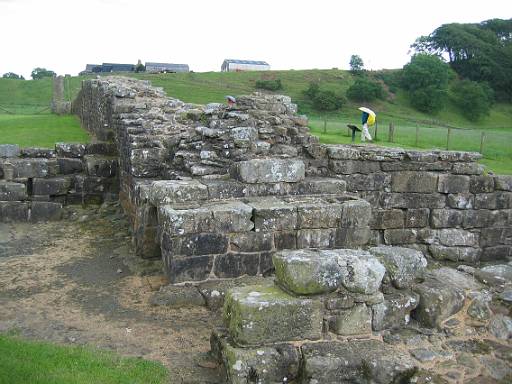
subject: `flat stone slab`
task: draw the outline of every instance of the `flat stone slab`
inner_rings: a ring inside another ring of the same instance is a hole
[[[308,295],[324,293],[336,290],[340,284],[341,276],[341,271],[334,254],[329,255],[317,250],[284,250],[274,254],[272,259],[276,272],[276,279],[280,286],[291,292],[301,295]]]
[[[239,180],[246,183],[266,183],[289,182],[298,182],[305,179],[305,166],[303,160],[285,159],[274,159],[254,159],[240,162],[236,164],[236,175]]]
[[[234,288],[229,291],[225,298],[224,313],[224,318],[233,341],[240,346],[257,346],[271,344],[278,342],[301,340],[317,340],[321,338],[322,328],[321,302],[316,300],[294,297],[286,293],[274,285],[265,284]]]
[[[207,186],[201,183],[197,180],[159,180],[152,183],[148,193],[149,199],[153,205],[158,206],[164,204],[188,202],[195,202],[209,199],[208,198],[208,191]]]
[[[385,267],[381,263],[378,259],[368,252],[360,250],[344,249],[326,250],[322,252],[326,255],[335,255],[338,264],[341,270],[341,283],[349,292],[364,294],[371,294],[376,292],[379,288],[386,271]]]

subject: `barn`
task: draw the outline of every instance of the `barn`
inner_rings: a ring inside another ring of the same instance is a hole
[[[145,68],[146,72],[153,73],[161,73],[165,72],[170,73],[185,72],[189,72],[189,66],[186,64],[161,63],[152,62],[145,62]]]
[[[244,60],[232,59],[225,59],[221,67],[221,72],[228,72],[251,71],[265,71],[270,70],[270,66],[267,62],[263,61]]]

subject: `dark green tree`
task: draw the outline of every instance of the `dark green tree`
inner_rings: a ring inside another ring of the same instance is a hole
[[[352,55],[350,59],[349,66],[350,64],[350,69],[352,73],[359,73],[363,71],[364,69],[364,65],[363,61],[361,57],[357,55]]]
[[[31,77],[35,80],[40,79],[47,77],[55,77],[56,75],[57,74],[53,71],[45,69],[45,68],[38,67],[34,69],[33,69],[31,73]]]
[[[402,87],[408,91],[410,101],[412,106],[420,111],[428,113],[435,113],[442,109],[446,100],[449,82],[453,75],[453,73],[448,65],[442,59],[435,55],[431,55],[423,53],[419,53],[414,55],[409,63],[403,67],[402,82]]]
[[[482,84],[468,80],[456,81],[452,87],[452,96],[454,104],[458,106],[462,113],[468,120],[475,121],[479,120],[482,117],[489,114],[493,99],[493,90],[486,84]]]
[[[366,102],[371,101],[377,99],[382,99],[384,95],[384,91],[382,85],[378,82],[369,79],[365,77],[357,78],[353,85],[350,86],[346,94],[349,99],[356,101],[362,102]]]
[[[15,73],[11,72],[8,72],[3,74],[2,78],[13,79],[17,79],[24,80],[24,77]]]

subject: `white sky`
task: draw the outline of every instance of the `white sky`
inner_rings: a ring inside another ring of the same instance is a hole
[[[389,0],[385,1],[357,0],[342,1],[338,0],[222,0],[160,0],[0,0],[0,74],[10,71],[29,77],[31,70],[38,66],[53,70],[59,74],[69,73],[73,75],[84,69],[86,63],[118,62],[135,64],[137,60],[188,64],[196,72],[219,71],[224,58],[266,60],[273,69],[347,68],[351,54],[361,55],[366,69],[399,68],[409,61],[408,49],[418,36],[428,34],[443,23],[458,22],[478,22],[493,18],[508,19],[512,17],[512,0]]]

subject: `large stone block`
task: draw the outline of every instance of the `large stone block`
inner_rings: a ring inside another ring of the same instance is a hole
[[[168,251],[162,250],[162,255],[164,263],[164,270],[169,280],[172,284],[193,281],[199,281],[206,280],[210,275],[212,268],[213,268],[214,256],[210,255],[197,256],[193,257],[182,257],[171,255]]]
[[[115,177],[118,173],[118,162],[117,158],[108,157],[97,155],[85,155],[84,158],[85,167],[87,174],[91,176],[106,177]]]
[[[340,310],[330,327],[333,332],[339,335],[345,336],[360,335],[367,335],[371,333],[372,329],[372,314],[371,309],[367,307],[364,303],[358,303],[353,307],[348,309]]]
[[[61,157],[76,158],[80,158],[84,156],[86,147],[84,144],[59,143],[55,143],[55,149],[57,156]]]
[[[174,255],[191,256],[195,256],[217,254],[222,254],[227,252],[228,246],[228,240],[227,235],[216,233],[205,233],[184,235],[179,237],[172,237],[164,233],[162,237],[162,248]]]
[[[383,278],[386,271],[385,267],[371,254],[365,251],[360,250],[342,249],[330,250],[321,251],[322,255],[331,256],[335,256],[340,269],[341,283],[347,290],[354,293],[367,294],[372,294],[379,290]]]
[[[72,185],[72,179],[69,177],[57,177],[53,178],[34,178],[32,184],[32,193],[35,195],[64,195],[68,192]]]
[[[155,178],[161,175],[162,169],[168,154],[166,149],[154,147],[155,148],[144,148],[132,149],[130,152],[130,172],[134,177]]]
[[[470,186],[469,191],[474,194],[483,193],[489,193],[494,191],[495,184],[493,176],[481,175],[483,176],[475,176],[471,177],[470,182]]]
[[[0,222],[9,222],[28,221],[28,202],[10,201],[0,201]]]
[[[196,180],[159,180],[152,183],[148,193],[150,202],[156,206],[164,204],[188,202],[194,202],[206,200],[208,199],[208,191],[207,186]]]
[[[230,250],[234,252],[256,252],[269,251],[274,248],[274,237],[272,233],[266,232],[262,232],[249,231],[245,232],[240,232],[229,234]]]
[[[253,285],[231,289],[226,296],[224,307],[224,317],[231,336],[236,344],[242,346],[257,346],[276,343],[284,341],[303,340],[303,339],[316,340],[321,339],[322,329],[321,302],[316,300],[293,297],[271,284],[265,285]]]
[[[26,189],[26,185],[22,183],[18,183],[6,181],[0,181],[0,201],[16,201],[25,200],[27,197]]]
[[[391,184],[391,175],[386,173],[373,173],[371,174],[362,174],[346,175],[342,178],[347,182],[347,191],[353,192],[368,191],[381,191],[388,190]]]
[[[438,190],[441,193],[465,193],[469,192],[470,180],[469,176],[459,175],[445,174],[441,174],[443,175],[439,175]]]
[[[340,283],[341,275],[341,271],[337,261],[337,257],[333,253],[329,253],[316,250],[286,250],[275,253],[272,258],[275,269],[276,279],[280,286],[291,292],[301,295],[307,295],[318,294],[333,291],[337,289]]]
[[[411,311],[415,309],[419,303],[419,295],[409,290],[396,290],[391,293],[385,294],[383,302],[372,306],[373,315],[372,320],[372,328],[376,331],[381,331],[387,329],[393,329],[405,327],[409,323]]]
[[[227,202],[206,206],[213,213],[213,230],[220,232],[240,232],[251,231],[254,227],[254,222],[251,221],[252,217],[253,207],[250,206],[239,201]]]
[[[303,160],[283,159],[251,159],[253,160],[243,161],[236,164],[236,174],[238,179],[247,183],[266,183],[289,182],[297,182],[303,180],[305,176],[305,168]]]
[[[430,245],[429,248],[431,254],[434,259],[441,260],[446,260],[458,262],[474,263],[478,261],[480,257],[481,251],[479,248],[467,247],[447,247],[439,245]]]
[[[349,160],[329,160],[329,166],[330,170],[336,174],[352,174],[356,173],[361,174],[366,174],[373,173],[381,171],[380,164],[379,162],[373,161]]]
[[[325,229],[304,229],[296,231],[296,240],[297,248],[334,248],[336,241],[336,228],[327,228]]]
[[[470,247],[478,245],[478,236],[476,233],[461,229],[440,229],[438,233],[439,242],[445,246],[468,246]]]
[[[458,209],[473,209],[474,205],[474,195],[470,194],[449,194],[447,198],[447,203],[448,207]]]
[[[48,159],[9,159],[9,162],[12,167],[12,173],[14,178],[34,178],[38,177],[43,178],[48,176],[49,172]],[[3,166],[5,172],[6,163]]]
[[[384,240],[385,244],[389,245],[412,244],[417,243],[418,237],[418,230],[413,228],[407,228],[405,229],[388,229],[384,230]]]
[[[293,195],[299,195],[330,194],[338,194],[342,193],[346,191],[346,182],[343,180],[331,178],[306,178],[306,179],[297,183],[291,184],[292,190],[289,192]]]
[[[318,201],[302,203],[297,203],[297,227],[305,229],[318,228],[333,228],[339,225],[342,214],[342,204],[332,204],[319,199]]]
[[[20,148],[18,145],[14,144],[0,144],[0,158],[16,157],[20,155]]]
[[[29,217],[30,221],[36,222],[41,221],[53,221],[62,219],[63,209],[62,204],[58,203],[33,201],[29,213]]]
[[[433,209],[430,216],[430,222],[432,228],[452,228],[461,226],[463,222],[465,216],[463,211],[459,210],[441,209]]]
[[[360,153],[358,149],[350,146],[336,145],[329,145],[325,147],[327,147],[327,151],[329,158],[337,160],[358,160],[360,157]]]
[[[484,193],[475,195],[475,209],[508,209],[512,208],[512,192],[500,191],[492,193]]]
[[[382,208],[405,208],[409,209],[426,208],[444,208],[446,204],[446,198],[444,195],[437,193],[432,193],[428,194],[424,193],[388,193],[382,195]]]
[[[508,191],[512,191],[512,176],[508,175],[500,175],[494,177],[495,185],[495,189],[498,190]]]
[[[215,258],[213,270],[216,277],[221,278],[232,278],[244,275],[255,276],[259,273],[260,257],[260,253],[242,253],[236,252],[234,253],[229,253],[221,255],[217,255]]]
[[[370,383],[387,384],[405,382],[414,374],[416,364],[409,354],[376,340],[352,340],[342,343],[335,341],[306,344],[302,346],[303,364],[303,382],[308,383],[329,384],[352,383]]]
[[[391,209],[389,210],[374,210],[372,213],[372,219],[369,226],[373,229],[383,229],[404,228],[404,211],[397,209]]]
[[[423,228],[428,226],[429,224],[430,209],[426,208],[420,208],[416,209],[408,209],[405,213],[405,228]]]
[[[83,171],[83,164],[81,159],[73,158],[57,158],[57,162],[59,170],[59,173],[66,175],[69,174],[79,173]]]
[[[369,227],[364,227],[360,228],[340,228],[336,229],[336,234],[335,243],[336,247],[341,248],[356,248],[367,244],[370,239],[371,231]]]
[[[273,233],[274,237],[275,250],[293,249],[297,249],[297,231],[281,231]],[[303,248],[302,246],[298,248]]]
[[[483,210],[468,210],[464,212],[462,225],[464,229],[471,228],[479,228],[497,226],[503,225],[506,223],[500,223],[498,215],[502,212],[499,211]]]
[[[432,173],[426,172],[411,172],[408,171],[404,172],[395,172],[392,176],[392,192],[405,192],[428,193],[433,193],[437,191],[438,176]]]
[[[297,210],[295,206],[291,204],[288,204],[281,200],[273,198],[266,198],[247,201],[249,202],[246,203],[254,209],[253,214],[256,231],[265,231],[263,232],[274,231],[291,230],[297,228]]]
[[[421,252],[413,249],[399,247],[383,246],[370,248],[370,253],[380,260],[385,267],[394,286],[401,289],[410,287],[414,281],[422,277],[427,266],[427,261]]]
[[[213,226],[212,221],[213,221],[212,212],[208,209],[204,207],[192,209],[175,209],[168,205],[159,207],[158,213],[159,221],[162,227],[162,231],[166,232],[171,236],[180,236],[185,234],[189,234],[205,232],[209,232]]]
[[[370,221],[372,213],[370,204],[364,200],[351,200],[343,203],[341,207],[341,215],[340,226],[344,228],[356,228],[367,227]]]

